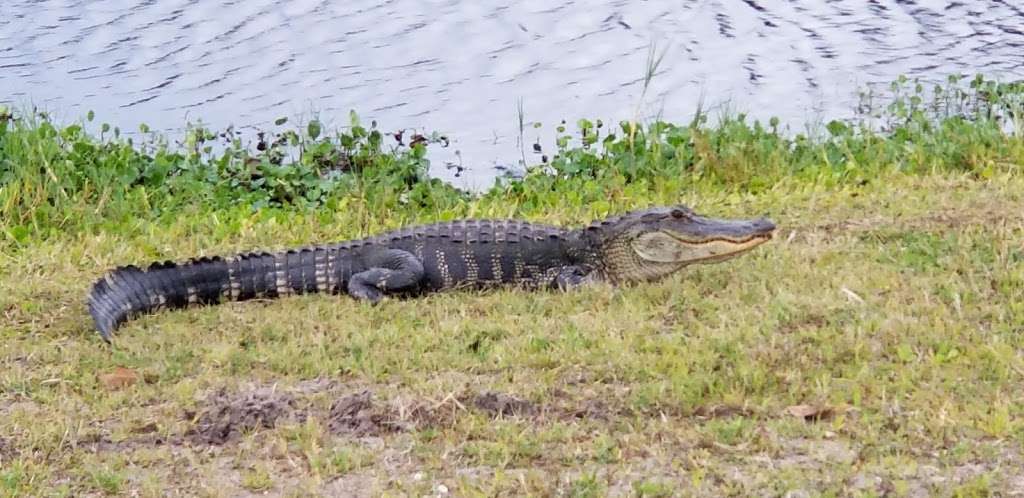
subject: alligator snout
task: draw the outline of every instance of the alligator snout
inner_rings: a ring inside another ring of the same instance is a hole
[[[759,235],[769,235],[776,229],[776,225],[768,218],[762,217],[752,222],[752,228],[755,233]]]

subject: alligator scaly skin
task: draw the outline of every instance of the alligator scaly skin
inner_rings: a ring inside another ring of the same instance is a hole
[[[358,240],[275,253],[250,253],[227,257],[202,258],[183,263],[154,263],[144,270],[132,265],[115,269],[94,283],[89,299],[89,308],[97,329],[108,342],[119,325],[134,316],[163,309],[318,292],[345,293],[357,299],[376,302],[386,295],[413,295],[459,288],[516,285],[529,288],[571,288],[597,280],[614,284],[656,281],[691,264],[719,262],[747,251],[770,239],[775,227],[769,219],[731,220],[708,218],[680,205],[643,209],[599,220],[575,230],[515,220],[466,220],[409,227]]]
[[[362,239],[273,253],[254,253],[194,259],[185,263],[155,263],[144,269],[133,266],[118,267],[94,283],[89,299],[89,310],[101,335],[108,341],[118,326],[132,317],[161,310],[308,293],[347,293],[354,297],[375,302],[384,294],[416,295],[425,292],[468,287],[487,287],[512,284],[528,287],[571,286],[595,269],[595,255],[578,231],[514,220],[463,220],[405,228]]]

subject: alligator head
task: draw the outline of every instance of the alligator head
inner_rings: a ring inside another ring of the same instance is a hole
[[[775,226],[770,220],[763,218],[744,220],[715,219],[699,215],[686,206],[657,207],[628,213],[603,220],[590,225],[584,231],[600,254],[600,260],[605,279],[615,282],[651,281],[662,278],[690,264],[718,262],[737,256],[771,239]]]

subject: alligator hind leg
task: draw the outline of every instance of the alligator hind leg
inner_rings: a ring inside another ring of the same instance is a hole
[[[424,269],[421,261],[412,254],[406,251],[395,249],[386,249],[374,253],[366,257],[366,265],[369,269],[355,274],[350,278],[347,288],[349,295],[357,299],[364,300],[374,303],[378,302],[385,294],[411,290],[420,284],[424,276]]]

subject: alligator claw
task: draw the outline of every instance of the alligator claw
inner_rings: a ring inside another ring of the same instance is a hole
[[[569,266],[562,269],[555,278],[553,283],[559,290],[566,291],[576,288],[583,284],[587,281],[588,273],[582,268],[578,266]]]
[[[372,304],[376,304],[380,302],[383,297],[383,293],[375,287],[367,285],[349,285],[349,295],[359,300],[366,301]]]

